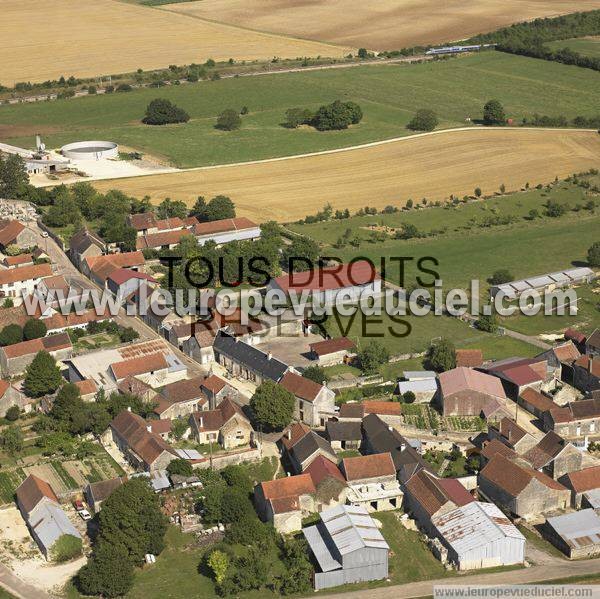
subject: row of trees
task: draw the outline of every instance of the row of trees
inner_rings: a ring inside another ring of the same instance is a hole
[[[22,328],[17,324],[10,324],[4,327],[0,332],[0,346],[6,346],[11,345],[25,341],[42,338],[47,334],[47,328],[43,320],[37,319],[29,319]]]
[[[322,106],[314,113],[308,109],[302,108],[291,108],[286,111],[284,126],[292,129],[297,128],[301,125],[309,125],[320,131],[347,129],[350,125],[359,123],[363,117],[363,113],[361,107],[354,102],[350,101],[344,102],[337,100],[330,104]]]

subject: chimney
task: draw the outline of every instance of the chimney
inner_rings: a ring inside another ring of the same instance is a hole
[[[127,406],[127,410],[128,412],[132,412],[132,410],[131,406]]]
[[[203,428],[203,418],[201,415],[199,420],[200,428]]]
[[[272,354],[270,350],[267,354],[267,359],[270,360],[272,359]]]
[[[290,440],[291,440],[291,429],[288,429],[286,433],[287,439]]]
[[[152,433],[152,426],[151,424],[147,424],[146,428],[149,433]]]

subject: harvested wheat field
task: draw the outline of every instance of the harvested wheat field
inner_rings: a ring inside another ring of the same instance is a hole
[[[191,206],[198,195],[211,196],[224,193],[234,200],[239,215],[250,217],[262,222],[273,219],[283,222],[296,220],[316,212],[329,202],[335,208],[355,210],[366,205],[382,208],[388,205],[403,205],[408,198],[434,200],[447,198],[451,194],[461,197],[479,187],[487,194],[496,191],[503,182],[508,189],[516,189],[528,182],[532,185],[600,165],[600,136],[595,132],[577,130],[469,129],[426,134],[402,140],[324,154],[233,166],[209,167],[170,174],[98,182],[94,185],[103,192],[114,187],[137,197],[148,195],[156,202],[168,197],[185,200]]]
[[[380,50],[392,50],[419,44],[431,44],[462,39],[520,21],[541,17],[600,8],[600,0],[581,0],[575,4],[570,0],[479,0],[475,2],[464,2],[459,0],[380,0],[373,2],[350,0],[201,0],[167,5],[168,10],[263,31],[267,31],[334,43]]]
[[[256,32],[220,24],[211,23],[187,16],[143,6],[110,0],[2,0],[0,11],[0,83],[12,86],[15,82],[26,81],[38,82],[63,76],[89,77],[135,71],[139,68],[148,69],[166,67],[170,64],[202,63],[209,58],[220,61],[232,58],[240,60],[270,59],[275,56],[285,58],[303,56],[342,56],[350,49],[321,43]]]

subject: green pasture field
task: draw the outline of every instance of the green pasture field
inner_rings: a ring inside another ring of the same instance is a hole
[[[416,65],[387,65],[260,76],[226,78],[216,81],[135,90],[131,92],[0,107],[0,134],[5,142],[31,146],[35,132],[41,132],[48,147],[58,147],[65,143],[85,139],[107,139],[165,159],[178,166],[185,167],[231,163],[325,150],[408,135],[406,125],[418,108],[431,108],[438,113],[441,128],[464,126],[468,118],[481,119],[483,104],[493,97],[503,102],[508,116],[518,121],[535,113],[573,117],[579,115],[592,116],[598,113],[597,99],[600,92],[600,80],[592,70],[492,51],[473,56]],[[281,126],[286,109],[293,107],[315,108],[337,99],[357,101],[363,109],[364,120],[346,131],[319,132],[308,127],[290,130]],[[154,127],[141,124],[147,103],[158,97],[167,98],[186,110],[192,118],[187,124]],[[217,115],[226,108],[240,109],[245,105],[249,110],[239,131],[220,131],[214,128]]]
[[[545,43],[547,44],[544,45],[554,50],[556,50],[567,48],[582,55],[596,58],[600,57],[600,37],[588,37],[584,38],[576,38]]]

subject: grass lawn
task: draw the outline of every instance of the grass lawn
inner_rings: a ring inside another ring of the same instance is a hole
[[[225,79],[219,81],[152,89],[58,101],[0,107],[0,127],[5,141],[30,146],[35,132],[41,132],[49,148],[82,139],[108,139],[166,159],[181,167],[239,162],[336,148],[410,134],[405,126],[418,108],[428,107],[436,111],[442,128],[465,125],[465,117],[481,118],[483,104],[492,97],[504,103],[507,114],[517,121],[534,113],[572,117],[596,115],[600,81],[594,72],[587,69],[496,52],[486,52],[478,55],[419,65],[392,65]],[[313,109],[337,99],[350,99],[359,103],[364,111],[364,121],[348,130],[322,133],[309,128],[290,130],[281,126],[286,109],[299,106]],[[156,97],[167,98],[186,110],[192,118],[187,124],[158,127],[144,126],[140,121],[149,102]],[[214,129],[217,115],[226,108],[240,108],[245,105],[249,108],[241,129],[233,133]]]
[[[533,532],[526,527],[521,525],[516,526],[526,539],[526,543],[531,543],[534,547],[543,552],[555,557],[566,559],[565,555],[553,545],[537,534]]]
[[[558,49],[568,48],[573,51],[589,57],[600,57],[600,37],[586,37],[584,38],[576,38],[565,40],[560,40],[552,42],[548,42],[544,45],[554,50],[560,50]]]

